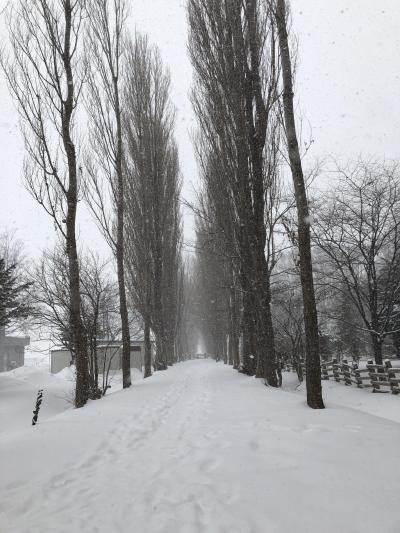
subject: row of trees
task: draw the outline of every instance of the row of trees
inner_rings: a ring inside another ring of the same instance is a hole
[[[311,178],[307,192],[296,131],[293,107],[293,70],[288,42],[288,11],[285,1],[232,1],[219,3],[208,0],[189,1],[190,53],[196,76],[192,99],[198,122],[196,145],[202,185],[197,204],[197,256],[194,264],[196,296],[192,308],[208,351],[248,374],[263,377],[270,386],[280,385],[280,365],[286,361],[294,363],[302,380],[300,359],[306,359],[308,402],[312,407],[322,407],[320,380],[320,357],[373,355],[377,364],[382,364],[383,354],[398,349],[400,336],[399,173],[397,163],[361,159],[344,166],[336,163],[328,178],[334,184],[322,191],[313,191]],[[285,177],[287,165],[291,171],[294,186],[288,188]],[[318,175],[319,168],[310,173],[310,178]]]
[[[315,214],[312,235],[316,250],[317,276],[318,290],[326,296],[325,307],[320,311],[329,323],[332,318],[341,323],[349,339],[357,333],[370,341],[371,351],[377,364],[382,364],[384,340],[391,337],[395,347],[400,331],[400,176],[398,163],[382,162],[361,159],[344,167],[337,167],[338,180],[334,188],[315,202]]]
[[[180,180],[179,162],[174,137],[174,111],[169,99],[169,76],[163,67],[158,53],[144,37],[131,38],[127,31],[128,10],[126,0],[39,0],[27,3],[21,0],[13,4],[8,11],[10,47],[1,57],[1,63],[19,112],[26,151],[24,171],[27,188],[52,219],[60,239],[60,249],[44,258],[34,276],[41,289],[41,313],[59,326],[59,337],[72,351],[76,365],[76,407],[84,406],[89,396],[98,397],[96,374],[93,370],[93,349],[98,337],[99,306],[115,306],[111,288],[95,258],[79,257],[76,230],[76,218],[79,201],[83,197],[111,249],[115,262],[118,286],[118,314],[123,347],[122,366],[124,388],[130,387],[130,311],[138,310],[143,318],[147,343],[146,360],[146,376],[151,374],[150,328],[156,335],[157,367],[172,363],[175,357],[175,341],[178,337],[182,271],[181,246],[181,228],[179,208]],[[61,292],[49,300],[50,280]]]
[[[169,100],[170,84],[169,74],[163,67],[158,51],[150,46],[147,38],[138,36],[131,48],[128,69],[136,74],[130,79],[126,88],[127,112],[125,116],[125,126],[127,137],[127,172],[130,177],[127,187],[127,262],[130,292],[136,307],[143,315],[146,344],[150,354],[150,329],[154,331],[157,349],[156,368],[163,369],[173,363],[178,329],[182,296],[182,268],[181,247],[182,235],[179,202],[181,184],[177,146],[173,137],[175,112]],[[144,375],[150,374],[150,358],[148,358]]]
[[[238,367],[239,336],[243,344],[243,372],[265,378],[268,385],[278,386],[280,382],[271,305],[271,277],[277,261],[275,230],[290,205],[278,199],[282,147],[285,140],[294,186],[297,217],[296,245],[299,253],[299,269],[302,289],[307,359],[307,393],[309,406],[322,408],[318,329],[311,260],[310,221],[306,192],[294,118],[291,56],[288,41],[286,1],[282,0],[232,0],[221,2],[210,0],[190,0],[188,5],[190,34],[189,51],[195,74],[195,84],[192,96],[193,104],[198,121],[197,153],[203,186],[198,204],[198,228],[199,266],[204,280],[210,280],[207,293],[219,294],[227,313],[223,314],[215,296],[206,304],[208,315],[216,318],[204,334],[206,338],[212,337],[214,351],[223,352],[226,333],[229,338],[227,357]]]
[[[29,191],[51,217],[61,240],[57,249],[44,254],[27,285],[21,285],[21,291],[29,290],[35,307],[34,319],[56,332],[56,340],[72,351],[77,367],[76,406],[106,391],[107,380],[100,386],[96,350],[98,338],[123,338],[123,387],[130,387],[130,333],[140,315],[146,345],[145,376],[152,375],[151,336],[156,340],[156,369],[162,369],[197,349],[194,331],[198,330],[209,352],[247,374],[262,377],[269,386],[281,385],[281,363],[289,359],[300,370],[300,357],[306,360],[307,400],[312,408],[323,408],[319,357],[341,352],[356,356],[370,344],[377,363],[381,364],[387,338],[400,350],[399,201],[398,165],[360,160],[346,168],[336,167],[336,186],[322,194],[307,191],[295,123],[292,55],[289,43],[288,5],[284,0],[188,0],[189,52],[194,70],[193,105],[198,122],[195,143],[201,179],[197,205],[197,258],[186,266],[182,259],[182,230],[179,206],[181,186],[178,152],[174,137],[175,110],[170,101],[170,78],[157,49],[143,36],[130,37],[126,30],[128,15],[126,0],[39,0],[28,5],[21,0],[9,10],[10,55],[2,54],[1,63],[18,106],[26,148],[25,177]],[[76,211],[82,197],[113,253],[117,284],[110,278],[109,269],[94,253],[77,253]],[[13,269],[0,260],[0,283],[16,286]],[[284,171],[289,166],[293,187],[286,187]],[[29,312],[22,305],[20,315]]]
[[[374,357],[376,364],[382,364],[384,356],[399,355],[400,317],[399,231],[400,217],[400,172],[396,162],[359,159],[344,166],[338,165],[328,174],[332,184],[321,191],[310,191],[311,203],[313,258],[317,305],[319,316],[318,329],[321,359],[349,357],[357,361],[362,357]],[[276,352],[281,364],[289,363],[296,368],[300,379],[304,379],[299,362],[306,357],[305,332],[297,250],[295,221],[289,209],[283,218],[277,232],[281,245],[271,283],[273,322]],[[199,316],[200,331],[208,350],[237,367],[231,355],[231,301],[228,294],[232,291],[227,273],[223,268],[227,260],[221,253],[217,234],[212,235],[204,223],[199,220],[197,241],[198,251],[195,266],[199,271],[194,310]]]
[[[399,269],[400,179],[398,163],[359,158],[345,165],[336,164],[329,174],[332,184],[323,191],[311,191],[312,205],[312,239],[317,303],[319,314],[319,333],[322,358],[349,356],[356,360],[362,357],[374,357],[376,364],[382,364],[384,356],[399,355],[398,342],[400,327],[399,301],[400,281]],[[304,331],[301,316],[301,303],[296,274],[296,259],[292,253],[284,256],[280,262],[274,286],[274,316],[278,333],[278,346],[282,356],[295,362],[306,353],[303,340]]]

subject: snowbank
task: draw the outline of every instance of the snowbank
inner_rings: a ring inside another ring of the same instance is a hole
[[[74,383],[70,376],[52,376],[45,368],[31,367],[22,367],[6,373],[0,373],[0,436],[30,427],[38,389],[44,389],[44,397],[39,416],[39,421],[48,419],[72,407]]]

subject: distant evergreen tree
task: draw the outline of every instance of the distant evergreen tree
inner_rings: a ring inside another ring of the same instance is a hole
[[[26,318],[30,314],[31,308],[24,300],[24,295],[26,290],[32,283],[28,282],[20,283],[15,273],[18,265],[14,264],[7,266],[4,258],[0,258],[0,326],[6,326],[13,320],[20,318]]]

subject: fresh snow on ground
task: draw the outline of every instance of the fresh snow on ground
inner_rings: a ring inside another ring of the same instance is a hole
[[[324,398],[328,407],[337,405],[358,410],[400,423],[400,397],[392,395],[391,393],[372,393],[370,388],[359,389],[355,385],[347,386],[342,382],[338,383],[332,380],[322,380]],[[296,373],[283,373],[283,390],[294,392],[304,396],[306,392],[305,382],[299,385]]]
[[[56,401],[57,382],[61,392],[68,386],[67,376],[48,376],[42,368],[45,396],[37,427],[14,423],[13,427],[5,427],[4,402],[11,409],[28,385],[23,378],[25,369],[1,376],[0,389],[8,382],[8,391],[1,396],[0,443],[0,533],[289,533],[400,533],[398,498],[400,491],[400,423],[393,414],[395,401],[400,411],[400,399],[330,384],[325,385],[327,410],[314,411],[306,407],[302,386],[297,391],[292,376],[286,376],[285,390],[275,390],[210,360],[198,360],[179,364],[146,380],[141,380],[129,390],[116,392],[77,411],[66,402],[63,410]],[[40,380],[32,375],[31,393]],[[53,416],[47,403],[54,402]],[[54,383],[54,395],[47,390]],[[23,417],[18,408],[14,417]]]
[[[45,420],[66,410],[73,407],[74,378],[72,369],[66,369],[58,375],[50,375],[43,367],[25,366],[6,373],[0,373],[0,437],[20,429],[29,428],[31,423],[37,395],[39,389],[44,389],[44,399],[40,413],[40,420]],[[0,465],[4,458],[0,457]]]
[[[0,373],[0,435],[29,427],[31,422],[39,388],[44,390],[43,402],[39,413],[39,422],[73,408],[75,374],[74,367],[69,367],[54,375],[48,372],[48,363],[44,363],[41,358],[33,357],[27,361],[28,365],[9,372]],[[121,372],[114,372],[110,377],[111,393],[122,389],[122,379]],[[143,377],[137,369],[132,369],[132,378],[134,383]]]

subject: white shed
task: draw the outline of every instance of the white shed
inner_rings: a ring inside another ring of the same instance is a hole
[[[103,368],[108,368],[109,364],[111,370],[120,370],[122,367],[122,341],[100,341],[97,347],[97,355],[100,374]],[[50,366],[51,373],[57,373],[71,364],[72,360],[71,351],[64,349],[51,349]],[[144,340],[135,340],[131,342],[131,350],[130,354],[131,364],[131,368],[142,370],[144,363]],[[154,344],[152,341],[152,356],[154,356]]]

